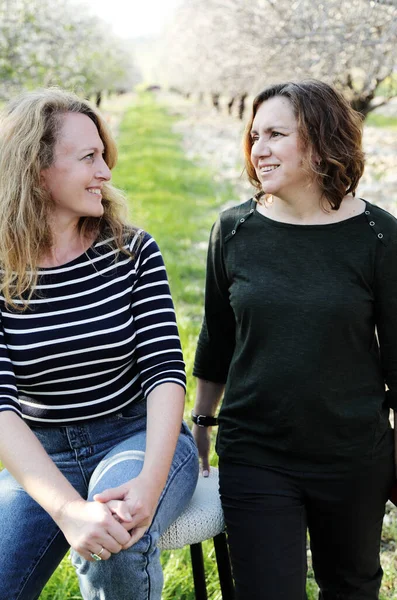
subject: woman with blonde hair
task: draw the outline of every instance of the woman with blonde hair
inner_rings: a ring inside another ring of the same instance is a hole
[[[8,600],[35,600],[70,546],[83,598],[160,600],[163,579],[156,542],[166,527],[180,514],[194,491],[198,472],[197,452],[190,432],[182,421],[185,383],[184,363],[164,264],[157,244],[149,234],[126,223],[123,217],[124,197],[109,183],[118,152],[104,119],[94,107],[70,93],[54,89],[22,94],[4,109],[0,123],[0,259],[2,283],[0,302],[1,315],[0,376],[0,458],[5,468],[0,474],[0,551],[3,567],[0,572],[1,595]]]
[[[365,165],[362,147],[362,120],[337,90],[319,80],[269,85],[255,99],[244,139],[247,173],[256,193],[251,200],[222,212],[212,230],[209,244],[204,320],[197,349],[194,373],[198,378],[193,431],[205,471],[209,470],[209,427],[216,423],[215,411],[223,396],[217,441],[221,496],[227,529],[238,600],[305,600],[307,562],[306,535],[309,530],[314,573],[322,600],[377,600],[382,576],[379,552],[384,507],[394,478],[393,437],[389,422],[390,407],[397,409],[397,220],[384,210],[354,195]]]

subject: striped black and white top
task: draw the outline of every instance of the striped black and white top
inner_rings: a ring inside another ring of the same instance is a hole
[[[173,382],[185,387],[185,370],[173,305],[164,264],[159,248],[153,238],[145,232],[139,231],[130,235],[128,246],[133,254],[133,258],[115,250],[111,239],[94,244],[85,254],[60,267],[40,269],[38,283],[28,309],[22,313],[5,306],[4,297],[0,296],[1,323],[0,358],[0,410],[12,410],[23,416],[30,425],[47,426],[66,425],[107,415],[145,397],[158,385],[165,382]]]

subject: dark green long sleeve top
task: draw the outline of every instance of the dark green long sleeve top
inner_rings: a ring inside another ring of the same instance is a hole
[[[196,353],[194,375],[203,379],[226,384],[219,420],[217,451],[221,458],[249,464],[311,470],[344,469],[351,465],[389,455],[392,450],[392,437],[389,422],[389,407],[397,407],[397,220],[387,212],[367,202],[365,212],[342,222],[323,225],[294,225],[271,220],[256,211],[256,203],[252,200],[222,212],[212,230],[208,254],[205,305],[205,315]]]

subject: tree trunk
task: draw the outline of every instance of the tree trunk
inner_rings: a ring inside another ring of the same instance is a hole
[[[245,101],[247,97],[247,94],[245,93],[240,96],[240,98],[238,110],[238,116],[240,120],[242,120],[244,116],[245,108]]]
[[[370,95],[353,98],[350,103],[353,109],[362,114],[364,118],[369,114],[374,107],[371,107],[371,103],[374,97],[373,92]]]
[[[235,97],[232,97],[228,103],[227,105],[228,109],[228,114],[231,115],[232,113],[232,111],[233,105],[235,101]]]
[[[100,91],[96,93],[96,99],[95,103],[98,108],[100,107],[102,99],[102,92]]]
[[[214,107],[215,107],[218,112],[220,108],[219,104],[219,100],[220,94],[216,93],[213,93],[212,96],[212,103]]]

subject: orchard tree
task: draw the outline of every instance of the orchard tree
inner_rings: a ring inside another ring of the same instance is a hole
[[[283,57],[273,51],[271,59],[272,67],[270,71],[272,78],[277,79],[280,72],[287,71],[288,78],[295,72],[296,77],[303,78],[309,75],[333,83],[343,91],[355,109],[361,112],[365,115],[376,107],[390,99],[395,92],[391,85],[389,89],[384,85],[386,97],[381,100],[375,100],[376,92],[382,83],[391,79],[397,64],[397,10],[395,1],[379,2],[364,0],[350,0],[346,2],[338,2],[334,0],[315,4],[308,0],[298,0],[290,6],[290,10],[278,31],[278,35],[283,45]],[[279,12],[280,2],[274,10]],[[268,4],[274,5],[273,0],[269,0]],[[287,60],[287,63],[283,70],[283,63]]]
[[[56,11],[51,0],[0,0],[0,98],[6,99],[21,89],[53,85],[57,85],[78,91],[88,96],[105,90],[115,90],[128,88],[137,79],[130,52],[122,46],[122,42],[113,36],[101,20],[89,15],[84,8],[66,1],[56,5]]]
[[[341,89],[355,108],[365,115],[381,103],[388,101],[395,93],[395,85],[386,86],[385,81],[393,82],[393,74],[397,61],[397,0],[326,0],[315,3],[310,0],[191,0],[184,0],[164,38],[161,74],[168,84],[190,93],[210,93],[216,100],[220,95],[229,97],[229,108],[239,97],[240,105],[247,95],[255,94],[267,84],[289,79],[313,77],[328,81]],[[377,99],[375,93],[383,83],[383,99]],[[168,58],[164,66],[164,54]]]

